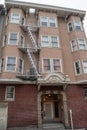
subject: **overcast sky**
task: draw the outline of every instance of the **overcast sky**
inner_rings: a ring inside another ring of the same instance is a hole
[[[78,9],[82,10],[87,11],[87,0],[17,0],[20,1],[26,1],[34,3],[46,4],[51,5],[65,7],[71,8]],[[87,14],[84,20],[84,25],[86,33],[87,36]],[[0,3],[3,3],[4,0],[0,0]]]

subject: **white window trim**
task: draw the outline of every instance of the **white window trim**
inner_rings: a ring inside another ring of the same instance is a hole
[[[17,32],[9,32],[8,45],[14,46],[18,45],[19,37],[19,33]],[[11,43],[10,45],[10,34],[13,33],[17,34],[17,43],[12,45]]]
[[[84,66],[83,62],[86,61],[87,61],[87,59],[83,59],[82,62],[83,73],[86,74],[87,74],[84,70]]]
[[[74,65],[75,75],[78,76],[82,74],[82,70],[81,63],[80,60],[76,60],[74,63]],[[80,72],[81,73],[77,74],[75,63],[78,62],[80,63],[79,66],[80,64]]]
[[[6,46],[4,43],[5,39],[5,35],[4,34],[3,39],[2,47]],[[6,34],[6,36],[7,36],[7,35]],[[7,40],[6,39],[6,41],[7,41]],[[7,45],[7,42],[6,43]]]
[[[46,58],[48,57],[44,58],[46,57],[42,58],[42,72],[45,73],[54,73],[52,72],[56,73],[54,72],[62,73],[63,72],[62,65],[62,59],[60,58]],[[60,72],[56,71],[54,71],[53,66],[53,59],[57,59],[60,60],[60,68],[61,68]],[[44,65],[43,60],[45,59],[50,59],[50,71],[44,71]]]
[[[50,43],[52,48],[60,48],[59,37],[56,35],[50,35]],[[57,47],[53,47],[51,41],[51,37],[57,37]]]
[[[77,41],[76,39],[72,39],[70,42],[71,46],[71,51],[74,52],[78,50],[78,46]],[[77,48],[76,50],[73,50],[72,45],[72,41],[75,41]]]
[[[49,48],[50,47],[50,40],[48,35],[41,35],[41,47],[45,48]],[[48,44],[49,46],[43,46],[42,42],[42,38],[43,36],[46,37],[44,36],[48,37]]]
[[[16,13],[11,13],[11,23],[18,24],[20,24],[20,14],[15,12]],[[18,14],[19,16],[19,23],[13,22],[12,19],[13,14]]]
[[[19,60],[21,59],[23,63],[22,68],[22,72],[19,72],[19,61],[18,62],[18,73],[19,73],[23,74],[24,68],[24,62],[23,58],[19,57]]]
[[[49,17],[48,21],[48,25],[49,27],[56,28],[57,26],[57,19],[54,17]],[[55,27],[50,26],[50,19],[53,18],[55,22]]]
[[[43,27],[48,27],[48,17],[44,16],[40,16],[40,26]],[[42,17],[46,17],[47,19],[47,26],[42,26],[42,22],[41,19]]]
[[[23,16],[22,15],[20,25],[25,25],[26,21],[25,17]],[[24,18],[24,24],[22,24],[22,18]]]
[[[13,56],[6,56],[6,60],[5,67],[5,72],[16,73],[17,69],[17,57]],[[13,58],[11,57],[16,58],[16,62],[15,65],[16,63],[15,70],[14,71],[10,70],[7,70],[7,65],[8,57],[9,57]]]
[[[73,21],[74,29],[76,31],[83,31],[82,25],[81,22],[82,21],[76,20]],[[79,22],[80,24],[81,30],[76,30],[75,26],[75,22]]]
[[[5,101],[14,101],[15,99],[15,86],[6,86],[5,95]],[[7,88],[9,87],[13,87],[14,88],[13,97],[14,98],[7,98]]]
[[[21,41],[21,35],[23,38],[23,46],[21,46],[24,47],[25,39],[24,35],[22,33],[20,36],[20,43]],[[20,45],[19,46],[21,47]]]
[[[78,46],[79,50],[87,50],[87,47],[86,40],[83,38],[77,38]],[[85,46],[86,48],[84,49],[80,49],[79,44],[79,40],[81,40],[79,39],[84,40]]]
[[[73,30],[73,22],[71,21],[70,20],[67,24],[68,32],[72,32]],[[69,27],[68,24],[71,23],[72,25],[72,31],[69,31]]]

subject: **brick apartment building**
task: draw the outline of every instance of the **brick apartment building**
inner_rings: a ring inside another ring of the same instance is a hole
[[[71,127],[71,118],[72,116],[73,124],[74,128],[87,128],[87,41],[86,36],[84,31],[83,22],[85,14],[85,11],[78,10],[48,5],[44,5],[26,2],[22,2],[11,0],[6,0],[6,7],[7,11],[6,15],[2,15],[5,13],[3,10],[0,16],[0,128],[6,129],[4,128],[6,127],[36,125],[40,128],[44,122],[60,122],[64,124],[66,128]]]

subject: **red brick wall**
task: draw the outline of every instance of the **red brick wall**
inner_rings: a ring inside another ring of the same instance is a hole
[[[37,124],[37,87],[33,85],[17,85],[15,88],[15,101],[9,101],[8,104],[8,126],[26,126],[32,124]],[[5,102],[5,87],[6,89],[5,85],[0,85],[0,102]]]
[[[84,90],[82,86],[76,86],[72,85],[74,86],[68,86],[66,90],[68,103],[68,112],[71,108],[72,109],[73,115],[74,128],[87,128],[87,99],[85,99],[84,94]]]

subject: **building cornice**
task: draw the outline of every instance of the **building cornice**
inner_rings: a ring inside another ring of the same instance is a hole
[[[27,2],[12,0],[6,0],[5,3],[6,3],[6,7],[8,8],[12,6],[13,5],[15,7],[22,7],[26,9],[27,7],[27,9],[30,8],[34,8],[40,10],[44,10],[51,11],[52,13],[52,11],[57,13],[58,15],[59,16],[64,17],[68,17],[68,15],[77,15],[83,20],[86,13],[86,11],[74,9],[62,7],[49,5],[34,3]]]

